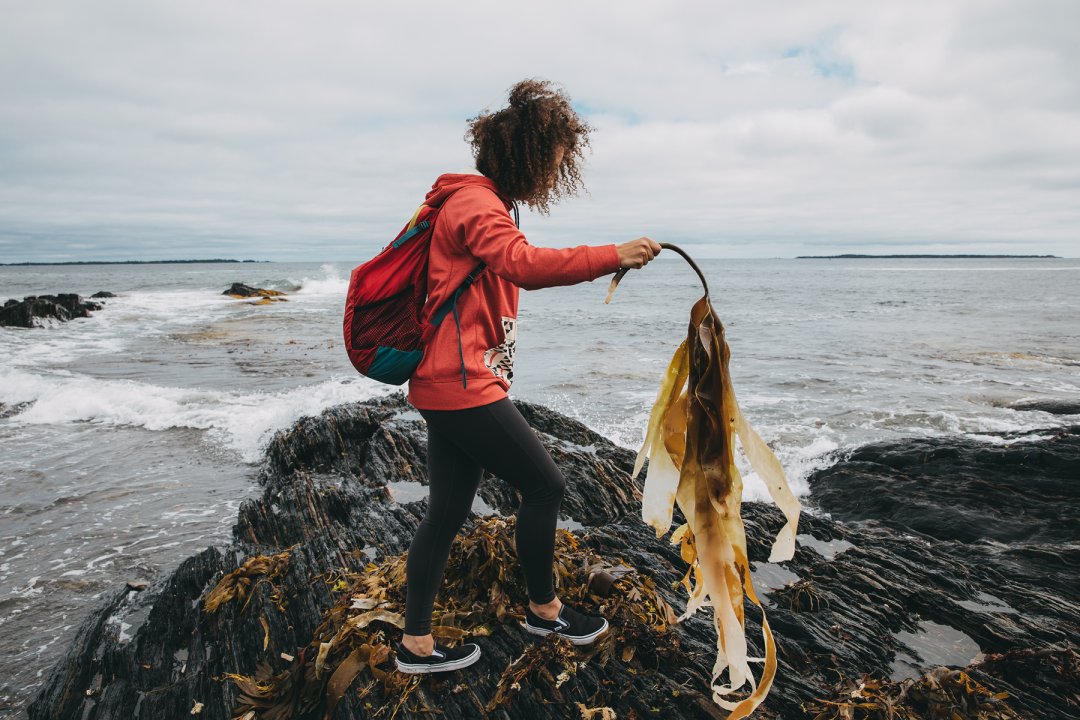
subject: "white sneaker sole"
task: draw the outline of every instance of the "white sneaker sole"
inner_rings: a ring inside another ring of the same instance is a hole
[[[398,670],[404,673],[415,674],[441,672],[456,670],[466,667],[473,664],[479,660],[481,653],[478,646],[471,654],[453,661],[438,664],[414,663],[403,663],[395,656],[395,663]]]
[[[568,640],[575,645],[586,645],[590,644],[601,634],[609,628],[608,622],[604,619],[603,624],[600,628],[586,636],[572,636],[561,633],[558,631],[533,626],[526,620],[524,624],[526,631],[534,635],[545,636],[551,634],[555,634]]]

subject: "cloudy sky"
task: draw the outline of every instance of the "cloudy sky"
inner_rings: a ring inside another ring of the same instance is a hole
[[[1080,255],[1080,3],[1075,0],[668,2],[281,2],[28,1],[0,1],[0,262],[215,257],[285,260],[363,260],[391,240],[439,173],[472,167],[463,135],[467,118],[503,103],[508,86],[528,76],[560,82],[597,129],[585,173],[590,194],[564,201],[547,217],[525,213],[522,226],[533,245],[557,246],[619,242],[645,234],[715,257],[791,257],[799,254],[940,252]]]

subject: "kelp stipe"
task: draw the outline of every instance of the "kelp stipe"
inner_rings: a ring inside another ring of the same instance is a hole
[[[689,594],[686,611],[677,619],[683,621],[704,605],[712,605],[717,639],[717,654],[712,677],[713,701],[730,712],[729,720],[747,717],[763,701],[772,685],[777,666],[775,643],[762,606],[754,590],[747,557],[745,533],[741,517],[742,479],[733,459],[736,435],[752,468],[761,477],[787,521],[773,542],[770,563],[793,558],[800,506],[790,489],[777,457],[744,417],[737,402],[729,371],[730,352],[722,324],[710,301],[707,283],[700,269],[684,251],[668,243],[659,244],[682,255],[700,277],[705,295],[692,306],[686,338],[676,350],[663,377],[631,477],[637,477],[647,456],[650,460],[643,495],[642,518],[662,537],[670,528],[675,502],[688,521],[674,530],[671,537],[689,567],[682,581]],[[745,634],[744,596],[761,610],[765,658],[748,658]],[[627,269],[623,269],[613,279],[604,303],[608,303]],[[752,661],[764,661],[760,680],[756,680],[748,664]],[[750,695],[738,701],[727,698],[749,683]],[[724,670],[728,670],[728,684],[716,684]]]

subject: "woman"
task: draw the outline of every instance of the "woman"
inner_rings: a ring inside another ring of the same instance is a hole
[[[455,322],[442,322],[425,345],[424,357],[409,382],[408,400],[428,422],[429,506],[408,551],[404,637],[396,650],[397,667],[404,672],[418,673],[454,670],[478,661],[481,649],[471,642],[451,649],[435,641],[430,633],[434,599],[442,583],[451,542],[466,519],[485,468],[515,486],[522,496],[516,524],[515,545],[527,584],[526,630],[539,635],[558,634],[577,644],[590,644],[608,627],[605,618],[586,615],[559,601],[552,582],[556,523],[566,483],[552,459],[507,395],[513,376],[518,288],[535,289],[587,282],[626,267],[639,269],[661,252],[659,244],[646,237],[621,244],[554,249],[531,247],[509,214],[519,200],[546,215],[550,205],[581,187],[580,166],[591,129],[574,111],[566,94],[545,81],[525,80],[512,87],[507,108],[470,119],[468,135],[480,175],[440,175],[424,203],[442,208],[433,227],[429,266],[429,294],[424,319],[445,302],[480,263],[487,265],[456,300]]]

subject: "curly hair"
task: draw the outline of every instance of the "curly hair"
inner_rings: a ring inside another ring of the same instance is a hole
[[[500,191],[514,200],[519,200],[543,214],[549,214],[550,206],[563,197],[576,194],[579,189],[584,189],[580,165],[592,128],[572,108],[570,99],[562,89],[545,80],[528,79],[515,84],[509,91],[509,106],[494,113],[485,111],[469,120],[465,138],[471,145],[478,171],[495,182]],[[561,162],[555,167],[558,150],[561,146],[564,152]]]

